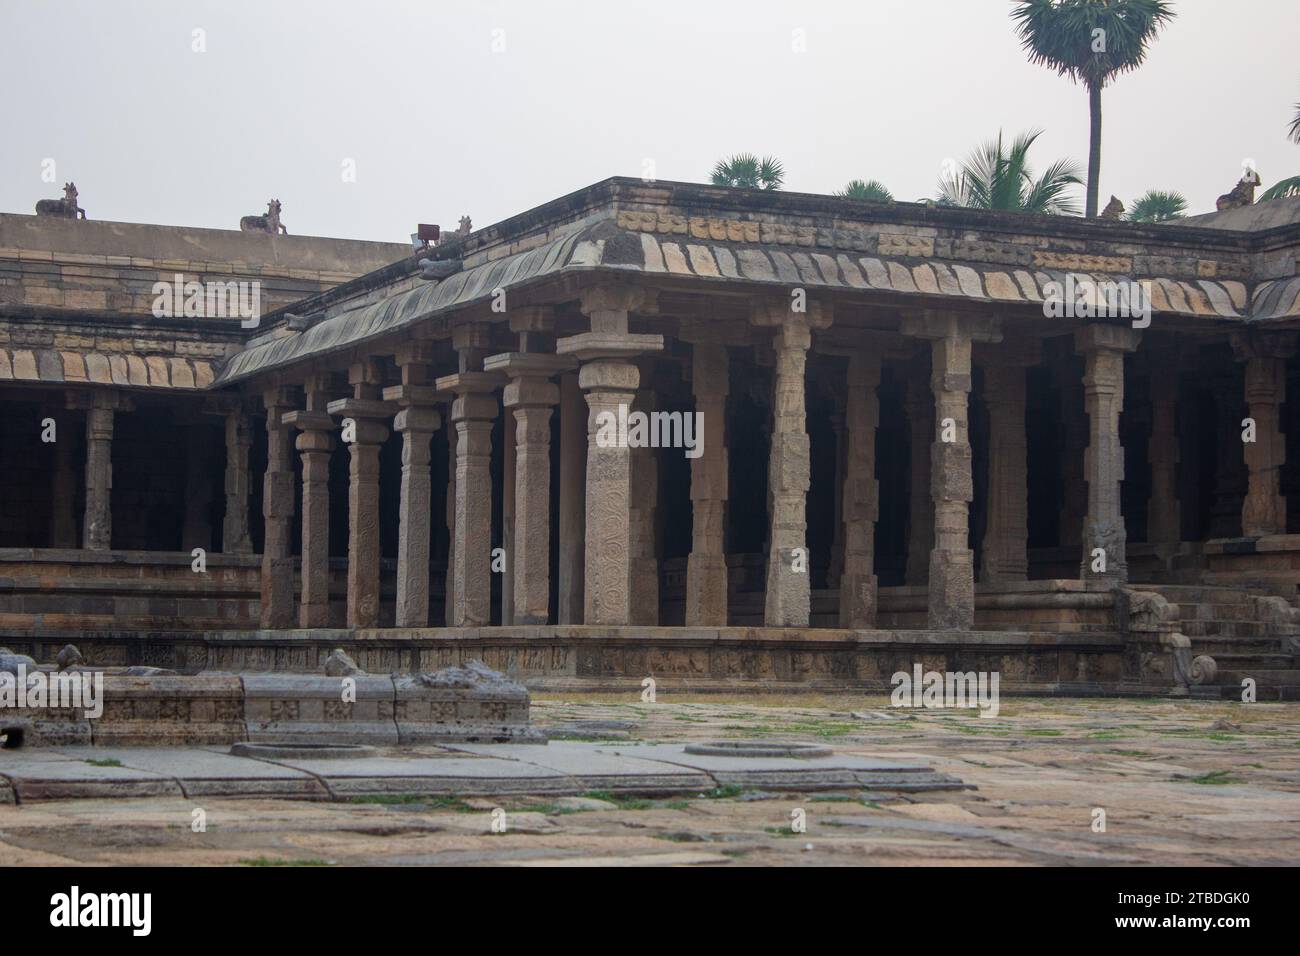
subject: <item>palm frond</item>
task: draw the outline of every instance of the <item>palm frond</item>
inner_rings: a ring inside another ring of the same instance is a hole
[[[841,197],[878,202],[893,202],[894,198],[890,190],[877,180],[864,181],[860,179],[853,179],[846,184],[845,188],[836,194]]]
[[[1186,198],[1176,191],[1149,190],[1135,201],[1124,217],[1128,221],[1144,223],[1162,222],[1183,217],[1188,204]]]
[[[1300,175],[1280,181],[1261,194],[1258,201],[1266,201],[1294,196],[1300,196]]]
[[[1018,37],[1031,62],[1051,69],[1089,87],[1102,88],[1117,75],[1134,70],[1144,62],[1149,43],[1175,15],[1168,0],[1013,0],[1015,7],[1011,14]],[[1104,49],[1098,49],[1097,30],[1104,40]]]

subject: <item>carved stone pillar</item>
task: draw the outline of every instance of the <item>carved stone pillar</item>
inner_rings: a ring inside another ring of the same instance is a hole
[[[224,481],[226,503],[222,534],[222,549],[224,553],[249,554],[253,551],[249,527],[248,501],[251,490],[251,474],[249,460],[252,437],[248,417],[241,403],[237,405],[225,414],[226,467]]]
[[[905,399],[905,413],[909,423],[910,456],[908,541],[905,570],[905,582],[909,585],[920,585],[926,583],[929,571],[929,558],[934,538],[934,512],[930,492],[930,445],[933,437],[934,423],[933,400],[928,381],[921,368],[913,366],[906,384]]]
[[[844,550],[843,569],[839,582],[840,603],[839,622],[841,627],[859,629],[876,627],[877,577],[874,572],[875,526],[878,516],[878,483],[875,477],[875,443],[879,417],[878,389],[881,375],[880,352],[857,351],[850,357],[847,376],[845,470],[842,494],[842,512],[844,519]]]
[[[506,439],[514,448],[513,512],[514,516],[512,617],[503,624],[542,625],[549,621],[550,576],[551,420],[554,408],[560,401],[560,388],[549,379],[574,364],[572,360],[541,352],[511,352],[493,356],[485,361],[485,370],[505,373],[510,379],[503,392],[503,403],[516,427],[507,430]],[[533,347],[529,335],[537,335],[552,327],[551,317],[532,310],[512,318],[512,328],[521,332],[521,347]],[[527,318],[528,331],[523,330]]]
[[[582,362],[578,380],[588,403],[588,448],[587,452],[584,592],[584,620],[585,624],[627,625],[633,622],[630,577],[632,551],[630,516],[631,474],[631,451],[617,426],[621,407],[626,415],[641,379],[634,357],[663,349],[663,336],[655,334],[635,334],[628,331],[628,313],[647,306],[645,289],[619,284],[610,284],[583,289],[580,308],[590,318],[591,331],[562,339],[556,344],[559,355],[572,355]]]
[[[971,630],[974,624],[974,576],[973,553],[969,546],[969,507],[973,496],[972,457],[968,427],[972,340],[1001,341],[996,321],[938,313],[925,313],[904,319],[903,333],[931,340],[931,387],[934,398],[934,440],[931,446],[931,493],[934,509],[934,545],[930,556],[928,586],[928,624],[931,629]]]
[[[1148,503],[1147,540],[1168,558],[1181,540],[1181,516],[1178,489],[1179,446],[1176,417],[1179,388],[1179,355],[1175,349],[1152,351],[1149,376],[1150,399],[1152,410],[1151,430],[1148,441],[1148,456],[1151,472],[1151,490]]]
[[[1091,324],[1075,331],[1076,349],[1085,355],[1084,395],[1089,424],[1089,445],[1084,459],[1088,494],[1088,511],[1083,525],[1081,575],[1086,580],[1099,580],[1114,584],[1127,582],[1126,534],[1121,508],[1120,489],[1124,476],[1123,450],[1119,433],[1119,417],[1123,407],[1124,387],[1124,354],[1137,348],[1141,335],[1131,327]],[[1104,551],[1105,562],[1103,571],[1092,571],[1097,549]]]
[[[448,546],[447,565],[444,588],[444,601],[445,605],[444,622],[447,627],[453,627],[457,616],[454,597],[455,591],[456,496],[457,441],[455,424],[448,418],[445,428],[445,438],[447,449],[448,470],[445,501],[445,523],[448,534]]]
[[[304,386],[305,409],[292,411],[282,417],[283,424],[300,430],[295,445],[300,454],[302,466],[302,509],[301,532],[299,626],[303,628],[321,628],[329,625],[329,559],[330,507],[328,483],[336,423],[327,411],[329,383],[328,374],[310,376]]]
[[[1286,533],[1286,500],[1281,491],[1280,476],[1286,457],[1286,438],[1280,424],[1280,407],[1286,398],[1286,360],[1295,353],[1295,337],[1293,333],[1234,333],[1231,340],[1237,359],[1245,363],[1245,396],[1250,418],[1254,423],[1254,441],[1243,441],[1244,458],[1248,471],[1248,485],[1242,508],[1242,533],[1246,538]]]
[[[807,311],[794,311],[785,299],[763,299],[754,302],[749,320],[756,326],[774,328],[775,369],[773,399],[773,425],[768,474],[770,525],[765,612],[766,627],[808,627],[810,618],[809,558],[806,541],[806,499],[810,484],[810,443],[806,428],[805,370],[812,329],[830,325],[830,313],[815,302],[807,303]]]
[[[383,399],[400,408],[394,419],[394,430],[402,435],[402,467],[399,504],[399,527],[396,584],[395,626],[420,628],[429,626],[429,602],[432,477],[430,469],[432,435],[441,426],[441,417],[435,406],[449,397],[429,384],[429,367],[433,357],[433,346],[426,342],[412,342],[399,347],[395,357],[401,373],[402,384],[383,389]]]
[[[134,408],[127,396],[108,390],[68,393],[69,407],[84,409],[86,422],[85,457],[85,508],[83,521],[82,548],[89,550],[110,550],[112,538],[111,495],[112,489],[112,445],[115,411]]]
[[[585,483],[588,412],[576,373],[562,375],[560,381],[560,437],[558,557],[558,598],[557,619],[560,624],[583,624],[585,524]]]
[[[697,441],[701,442],[701,454],[691,461],[692,549],[688,558],[685,621],[687,626],[726,626],[728,614],[728,577],[725,548],[725,532],[729,474],[729,461],[726,431],[726,407],[729,388],[729,362],[726,346],[717,342],[696,340],[693,345],[691,378],[695,401],[695,412],[701,417]]]
[[[353,389],[353,397],[332,401],[328,405],[328,413],[342,420],[342,436],[349,449],[349,518],[347,596],[347,625],[358,628],[376,627],[379,620],[380,565],[379,502],[380,451],[390,432],[386,423],[393,415],[395,406],[380,399],[382,380],[381,369],[376,359],[365,359],[350,366],[348,380]]]
[[[1028,503],[1027,443],[1025,422],[1027,368],[1040,361],[1040,342],[1034,339],[1018,340],[978,349],[977,356],[984,371],[984,400],[989,416],[987,519],[981,558],[980,583],[995,584],[1026,581],[1027,577]]]
[[[291,548],[291,529],[294,507],[293,473],[290,458],[290,430],[283,422],[283,416],[292,409],[295,402],[292,388],[278,388],[264,392],[263,403],[266,411],[267,457],[263,496],[264,538],[261,577],[261,627],[268,629],[292,628],[294,624],[294,561]]]
[[[498,373],[483,371],[483,357],[490,340],[490,330],[481,323],[456,327],[453,340],[459,354],[460,372],[437,379],[438,390],[455,394],[450,417],[456,431],[455,518],[454,526],[452,590],[452,627],[475,627],[489,625],[491,620],[491,550],[493,483],[491,471],[491,435],[499,410],[496,391],[505,378]]]

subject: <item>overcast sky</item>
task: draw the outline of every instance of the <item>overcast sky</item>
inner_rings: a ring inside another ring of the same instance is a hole
[[[289,233],[404,241],[419,220],[453,227],[462,213],[483,226],[612,175],[641,176],[651,161],[657,179],[704,182],[717,158],[739,150],[773,154],[785,162],[788,190],[831,193],[852,178],[877,178],[905,201],[934,195],[941,165],[998,132],[1045,128],[1031,156],[1039,170],[1061,156],[1087,162],[1086,91],[1027,61],[1013,33],[1008,0],[499,0],[495,2],[95,0],[0,1],[0,211],[26,213],[72,178],[90,218],[227,228],[279,197]],[[1105,90],[1101,203],[1114,193],[1128,203],[1148,188],[1177,189],[1202,213],[1239,178],[1243,158],[1255,159],[1265,185],[1300,172],[1300,151],[1285,134],[1300,94],[1300,4],[1295,0],[1173,0],[1178,17],[1154,42],[1145,65]],[[51,158],[57,182],[42,182],[43,163]],[[346,160],[354,161],[355,181],[345,181]]]

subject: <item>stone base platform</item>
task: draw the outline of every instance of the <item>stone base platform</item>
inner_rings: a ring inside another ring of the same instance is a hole
[[[225,747],[169,748],[61,748],[9,751],[0,765],[0,804],[113,797],[275,797],[328,800],[392,796],[482,796],[538,794],[569,796],[595,791],[631,795],[695,795],[728,786],[751,790],[806,791],[837,789],[908,792],[961,789],[962,782],[916,762],[837,755],[809,758],[744,758],[687,754],[684,744],[608,745],[553,743],[543,746],[503,744],[380,749],[374,756],[349,759],[314,759],[307,756],[272,760],[232,756]]]
[[[76,640],[88,663],[95,666],[154,665],[192,674],[318,673],[333,648],[343,648],[370,674],[407,674],[431,671],[477,659],[532,689],[638,691],[649,676],[660,692],[673,689],[708,692],[888,691],[892,675],[920,663],[925,670],[999,673],[1001,693],[1086,695],[1165,694],[1172,688],[1171,670],[1161,675],[1134,663],[1132,643],[1116,632],[965,631],[646,627],[530,626],[469,628],[167,632],[114,631],[3,638],[15,650],[48,661],[68,640]]]

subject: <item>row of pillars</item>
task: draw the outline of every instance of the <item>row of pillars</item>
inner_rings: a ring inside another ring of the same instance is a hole
[[[266,391],[267,458],[263,500],[262,626],[269,628],[322,627],[328,623],[329,461],[343,422],[349,457],[347,623],[356,627],[375,627],[379,608],[379,457],[390,428],[402,435],[396,626],[428,627],[432,485],[430,443],[446,408],[454,449],[448,481],[447,626],[482,626],[490,621],[492,479],[490,461],[498,391],[516,426],[506,448],[504,624],[546,624],[550,593],[551,416],[558,405],[561,414],[559,620],[609,625],[658,623],[658,572],[654,557],[654,452],[597,442],[599,417],[646,403],[637,359],[663,350],[663,336],[630,332],[629,314],[655,308],[645,291],[624,285],[585,289],[580,302],[592,330],[555,341],[552,309],[532,306],[511,315],[520,350],[488,356],[488,327],[470,323],[453,331],[459,371],[432,381],[433,343],[416,339],[394,350],[401,383],[385,388],[377,359],[358,361],[349,368],[350,397],[329,400],[327,375],[310,375],[301,388]],[[901,332],[930,342],[930,391],[908,387],[907,410],[914,423],[930,410],[933,429],[913,429],[912,472],[914,506],[907,576],[913,581],[921,555],[928,559],[929,626],[938,629],[970,629],[974,621],[974,558],[968,542],[973,485],[968,424],[973,350],[985,371],[990,430],[988,523],[979,573],[985,583],[1024,581],[1027,575],[1025,379],[1038,351],[1024,342],[1002,344],[997,320],[926,312],[905,319]],[[771,331],[775,365],[770,457],[765,622],[770,627],[807,627],[811,616],[805,514],[810,482],[810,446],[806,428],[805,367],[813,330],[829,326],[829,313],[814,303],[796,313],[784,301],[761,301],[752,309],[751,323]],[[1127,327],[1091,324],[1076,331],[1075,346],[1084,357],[1083,404],[1088,423],[1081,577],[1110,584],[1126,581],[1125,531],[1119,503],[1124,461],[1117,422],[1123,405],[1124,356],[1138,346],[1140,333]],[[682,331],[693,348],[691,377],[696,411],[703,414],[703,454],[691,462],[692,544],[687,566],[687,625],[720,627],[727,623],[728,587],[724,540],[728,477],[725,413],[728,390],[727,345],[716,330],[701,322]],[[838,571],[841,627],[868,628],[875,625],[877,585],[872,563],[879,491],[874,475],[881,349],[849,349]],[[1249,480],[1242,529],[1249,537],[1286,531],[1279,475],[1286,447],[1278,425],[1292,336],[1240,333],[1232,345],[1246,366],[1246,398],[1258,438],[1244,446]],[[86,411],[86,504],[82,542],[89,549],[109,548],[113,414],[130,406],[121,393],[95,390],[71,398]],[[1176,365],[1156,363],[1153,379],[1151,540],[1177,539]],[[247,520],[249,437],[245,415],[234,405],[226,409],[226,551],[251,552]],[[295,498],[291,453],[302,457],[301,589],[297,596],[291,532]],[[579,430],[584,396],[587,416],[585,444]]]

